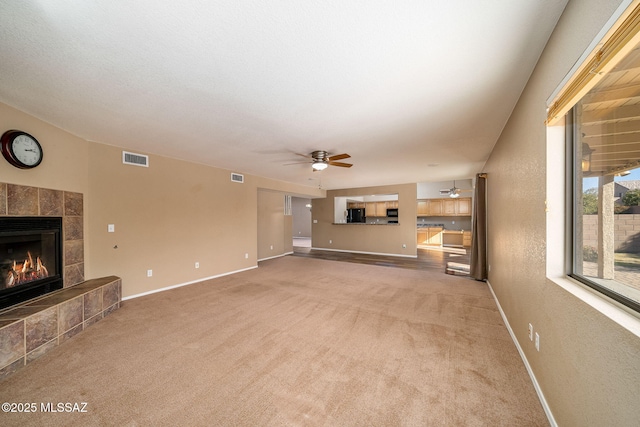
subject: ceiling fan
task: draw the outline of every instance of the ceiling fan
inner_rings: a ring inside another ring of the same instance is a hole
[[[311,163],[314,172],[317,171],[321,171],[325,169],[329,166],[335,166],[349,168],[354,165],[347,163],[337,161],[352,157],[346,153],[330,156],[327,151],[320,150],[316,150],[308,155],[297,154],[300,156],[309,159],[309,161],[298,163]]]
[[[453,187],[449,189],[441,189],[440,191],[440,195],[446,196],[447,195],[452,198],[457,198],[459,197],[461,192],[470,192],[473,190],[469,189],[461,189],[455,186],[455,179],[453,182]]]

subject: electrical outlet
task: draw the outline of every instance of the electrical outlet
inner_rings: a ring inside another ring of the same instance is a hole
[[[245,253],[245,259],[248,259],[249,258],[249,254],[247,253]]]
[[[195,262],[195,268],[198,269],[199,267],[199,262]]]
[[[108,224],[108,232],[112,233],[115,232],[115,225],[113,224]]]
[[[150,269],[148,270],[147,271],[147,277],[152,277],[153,273],[154,272]]]
[[[533,327],[531,323],[529,323],[528,326],[528,335],[531,342],[533,339]]]
[[[270,250],[273,250],[273,245],[270,245]]]
[[[332,240],[329,240],[329,244],[332,244]]]
[[[535,336],[535,347],[537,351],[540,351],[540,337],[538,333],[536,331]]]

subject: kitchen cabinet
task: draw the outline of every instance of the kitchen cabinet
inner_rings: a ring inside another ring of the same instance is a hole
[[[442,229],[443,228],[437,227],[429,227],[427,231],[427,240],[429,245],[434,245],[441,246],[443,242]]]
[[[471,245],[471,239],[472,239],[471,235],[471,231],[464,231],[463,234],[463,246],[466,247],[470,247]]]
[[[428,200],[418,200],[417,203],[417,215],[420,216],[427,216],[428,214]]]
[[[457,199],[454,199],[450,198],[448,199],[444,199],[443,202],[443,215],[448,216],[454,215],[458,212],[456,212]]]
[[[365,217],[386,217],[386,207],[385,202],[365,202]]]
[[[423,200],[417,200],[417,216],[441,216],[443,209],[443,199],[425,199]]]
[[[443,213],[443,200],[441,199],[427,199],[428,203],[427,212],[428,210],[428,216],[441,216]]]
[[[442,227],[424,227],[418,229],[417,234],[417,245],[426,245],[441,246],[443,241],[442,236],[443,231]]]
[[[461,199],[457,199],[457,206],[456,213],[461,216],[470,216],[471,214],[471,198],[459,198]]]
[[[365,211],[365,217],[387,217],[387,209],[393,207],[397,208],[399,202],[387,202],[384,201],[380,202],[368,202],[364,203]]]
[[[450,198],[442,198],[438,199],[425,199],[417,201],[417,216],[470,216],[471,212],[471,198],[458,198],[454,199]]]

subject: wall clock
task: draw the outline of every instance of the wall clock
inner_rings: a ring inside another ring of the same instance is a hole
[[[41,146],[35,138],[27,133],[17,130],[8,130],[1,136],[0,141],[2,154],[7,161],[12,165],[18,168],[25,169],[33,168],[37,166],[41,163],[43,156],[43,151]]]

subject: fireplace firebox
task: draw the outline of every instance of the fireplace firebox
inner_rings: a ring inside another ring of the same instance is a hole
[[[63,287],[62,268],[62,219],[58,217],[0,217],[0,309],[5,308],[53,291]]]

